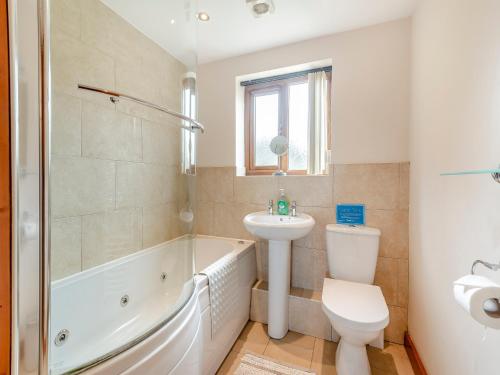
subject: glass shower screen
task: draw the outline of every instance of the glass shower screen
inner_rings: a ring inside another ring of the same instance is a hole
[[[186,137],[191,138],[195,132],[191,123],[164,112],[182,112],[186,76],[193,80],[196,63],[196,4],[188,1],[84,0],[54,0],[50,3],[50,62],[51,78],[50,159],[50,252],[51,296],[50,319],[50,368],[53,375],[85,368],[125,350],[164,325],[188,300],[193,292],[193,216],[191,210],[194,192],[192,170],[194,148],[185,147]],[[79,84],[99,89],[95,91],[80,89]],[[120,96],[121,94],[139,99],[134,101]]]

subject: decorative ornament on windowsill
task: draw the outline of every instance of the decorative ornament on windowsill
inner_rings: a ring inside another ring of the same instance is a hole
[[[270,143],[270,149],[273,153],[279,157],[283,156],[284,155],[288,152],[288,139],[285,137],[280,135],[273,138]],[[288,174],[280,169],[277,170],[277,171],[273,173],[273,176],[285,176]]]

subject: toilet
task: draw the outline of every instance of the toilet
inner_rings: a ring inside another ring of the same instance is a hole
[[[334,224],[329,224],[326,228],[327,254],[329,273],[330,278],[324,278],[322,297],[322,306],[334,329],[340,337],[336,355],[336,369],[338,375],[367,375],[371,374],[366,348],[367,343],[383,348],[383,331],[389,322],[389,311],[381,289],[373,284],[379,248],[380,229],[361,226],[353,226]]]

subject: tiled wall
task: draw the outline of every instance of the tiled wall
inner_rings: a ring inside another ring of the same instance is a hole
[[[76,85],[80,83],[123,92],[180,111],[181,79],[186,67],[97,0],[52,0],[51,4],[52,24],[51,47],[53,95],[51,145],[51,225],[52,279],[58,279],[166,240],[181,233],[184,228],[180,227],[173,215],[185,199],[186,181],[178,174],[180,135],[178,124],[171,118],[152,110],[123,101],[115,105],[105,96],[78,90]]]
[[[329,176],[290,176],[282,177],[260,176],[235,176],[234,168],[230,167],[199,168],[197,175],[197,210],[198,216],[197,233],[242,238],[252,238],[243,227],[242,219],[248,213],[260,210],[265,210],[269,199],[276,199],[280,188],[285,188],[288,198],[297,201],[299,212],[304,212],[313,216],[317,223],[310,235],[303,239],[293,242],[292,255],[292,287],[318,291],[322,289],[323,279],[327,271],[325,233],[326,224],[335,223],[335,203],[362,203],[366,205],[367,225],[380,228],[382,232],[375,282],[381,287],[389,307],[391,323],[386,330],[386,340],[402,343],[407,324],[408,278],[408,223],[409,163],[392,163],[390,164],[363,164],[335,165]],[[257,241],[258,279],[267,280],[267,241]]]

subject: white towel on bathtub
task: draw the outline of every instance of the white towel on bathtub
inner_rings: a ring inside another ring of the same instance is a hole
[[[213,339],[217,332],[230,318],[233,314],[237,301],[238,286],[237,267],[237,258],[235,254],[229,253],[202,271],[201,274],[205,274],[208,278],[209,282],[209,290],[211,314],[211,335]]]

